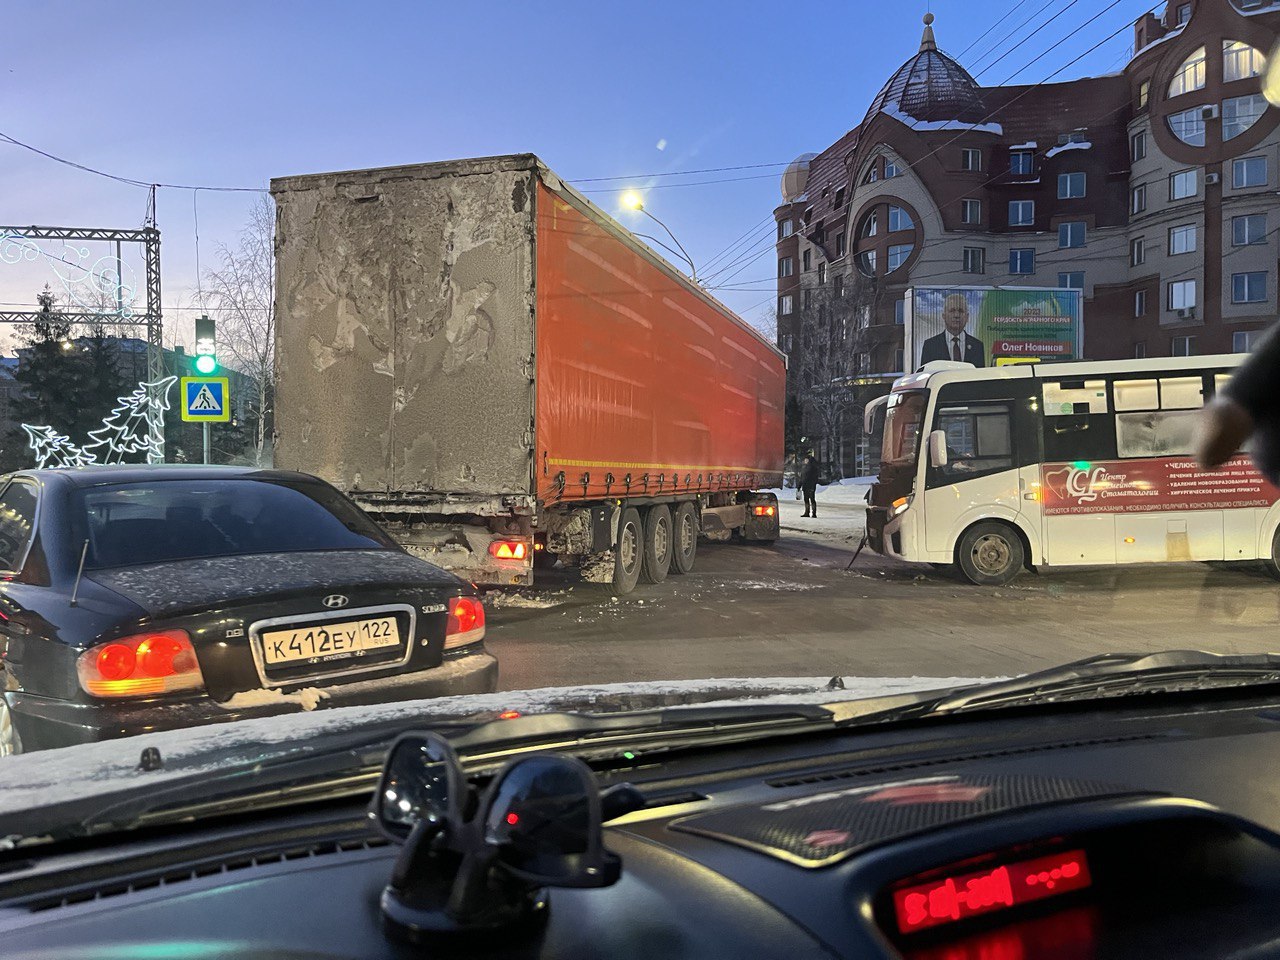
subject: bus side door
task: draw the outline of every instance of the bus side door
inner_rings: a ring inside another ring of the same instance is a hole
[[[1106,380],[1100,379],[1044,380],[1041,422],[1044,460],[1040,467],[1038,501],[1042,509],[1042,547],[1047,565],[1113,564],[1116,560],[1116,527],[1114,514],[1108,510],[1099,490],[1093,489],[1098,478],[1106,474],[1102,463],[1116,460],[1115,422],[1110,407]]]

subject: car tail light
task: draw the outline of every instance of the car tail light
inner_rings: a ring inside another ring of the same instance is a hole
[[[134,635],[91,647],[78,656],[77,673],[80,685],[89,694],[99,697],[137,697],[204,688],[203,678],[188,632],[181,630],[168,630]]]
[[[776,508],[771,505],[756,505],[753,509],[754,516],[774,516],[776,512]]]
[[[449,602],[449,609],[444,648],[451,649],[477,642],[483,639],[485,634],[485,612],[481,601],[474,597],[465,596],[452,598]]]
[[[499,560],[524,560],[528,555],[528,545],[525,541],[517,540],[500,540],[490,543],[489,548],[490,555]]]

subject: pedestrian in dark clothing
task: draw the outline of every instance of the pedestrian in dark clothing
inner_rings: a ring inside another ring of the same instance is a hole
[[[803,493],[804,503],[804,517],[816,516],[816,489],[818,481],[819,468],[816,459],[811,455],[807,455],[803,461],[800,472],[799,483]]]

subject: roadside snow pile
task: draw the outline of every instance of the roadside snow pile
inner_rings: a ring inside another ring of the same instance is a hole
[[[821,589],[822,584],[810,583],[804,583],[776,580],[734,580],[730,586],[745,590],[773,590],[790,592],[795,591],[803,591]]]
[[[561,605],[569,600],[569,590],[555,593],[525,593],[494,590],[485,593],[483,597],[484,604],[491,609],[511,608],[526,609],[548,609]]]
[[[833,484],[818,487],[816,495],[819,504],[824,503],[865,505],[867,492],[876,479],[875,477],[844,478]],[[796,488],[775,488],[761,492],[773,493],[780,501],[797,500]]]

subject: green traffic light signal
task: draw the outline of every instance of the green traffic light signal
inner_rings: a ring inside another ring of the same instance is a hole
[[[214,373],[217,368],[217,362],[214,356],[208,355],[201,355],[196,358],[195,365],[196,370],[200,373],[206,375]]]

